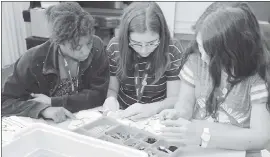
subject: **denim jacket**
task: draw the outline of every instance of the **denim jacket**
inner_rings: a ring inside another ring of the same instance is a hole
[[[38,118],[41,111],[48,107],[50,105],[34,101],[28,101],[32,98],[30,94],[33,93],[40,93],[51,97],[51,106],[56,107],[63,107],[72,112],[72,113],[87,109],[93,108],[102,105],[106,97],[109,81],[109,66],[108,57],[104,49],[104,45],[100,38],[94,35],[93,47],[89,56],[85,61],[80,62],[79,80],[78,94],[66,95],[59,97],[52,97],[50,89],[56,90],[56,89],[60,82],[60,75],[58,63],[58,58],[57,45],[49,41],[43,44],[30,49],[21,57],[15,63],[13,74],[6,81],[2,94],[2,116],[11,116],[9,115],[25,116],[33,118]]]

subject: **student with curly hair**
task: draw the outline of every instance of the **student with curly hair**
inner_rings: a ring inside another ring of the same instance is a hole
[[[2,116],[11,116],[9,115],[25,116],[33,118],[39,118],[41,117],[54,120],[56,122],[61,122],[67,119],[67,117],[73,117],[72,113],[102,105],[106,97],[109,80],[109,64],[102,40],[98,37],[94,35],[94,20],[92,16],[86,12],[76,3],[66,2],[68,3],[61,3],[57,5],[49,7],[46,11],[52,34],[49,41],[43,44],[30,49],[23,56],[19,58],[15,64],[14,71],[5,84],[2,94]]]

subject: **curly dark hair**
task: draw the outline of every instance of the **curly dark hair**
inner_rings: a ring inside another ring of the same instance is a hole
[[[83,10],[79,4],[75,2],[64,2],[47,8],[45,13],[47,17],[49,24],[51,24],[52,28],[51,41],[57,44],[61,44],[65,42],[65,41],[69,41],[71,44],[73,49],[75,49],[78,45],[80,38],[80,37],[84,36],[93,35],[94,33],[94,26],[95,22],[93,17],[87,12]]]

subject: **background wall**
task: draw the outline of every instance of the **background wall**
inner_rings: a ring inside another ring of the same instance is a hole
[[[252,7],[253,11],[256,16],[258,20],[262,21],[266,21],[270,20],[270,2],[264,1],[266,2],[248,2],[248,4]]]
[[[29,25],[25,25],[22,14],[23,9],[24,10],[29,8],[30,2],[2,2],[2,67],[8,66],[9,65],[15,62],[26,50],[25,38],[29,35],[31,31],[30,30]]]
[[[193,33],[191,30],[191,26],[196,22],[199,17],[210,4],[214,2],[176,2],[175,22],[175,26],[174,33],[190,34],[194,34]]]
[[[2,67],[9,65],[13,63],[26,51],[26,47],[25,38],[32,35],[31,31],[31,27],[30,23],[23,22],[22,13],[23,9],[28,9],[30,2],[3,2],[2,19],[2,58]],[[177,38],[182,41],[183,45],[188,44],[193,37],[193,33],[191,27],[199,17],[202,13],[212,2],[183,2],[179,1],[177,2],[157,2],[161,8],[164,14],[169,28],[172,36]],[[270,17],[270,2],[247,2],[249,3],[258,19],[262,21],[267,21]],[[43,2],[45,5],[50,2]],[[59,2],[51,2],[53,3],[57,3]]]
[[[178,2],[157,2],[157,3],[160,7],[162,10],[167,22],[167,24],[171,33],[172,38],[174,35],[175,18],[176,4]]]

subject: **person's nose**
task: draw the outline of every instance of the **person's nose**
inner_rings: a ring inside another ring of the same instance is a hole
[[[143,45],[141,49],[141,53],[146,53],[147,49],[145,45]]]
[[[91,49],[90,50],[88,46],[84,46],[81,51],[81,55],[88,55],[90,53]]]

